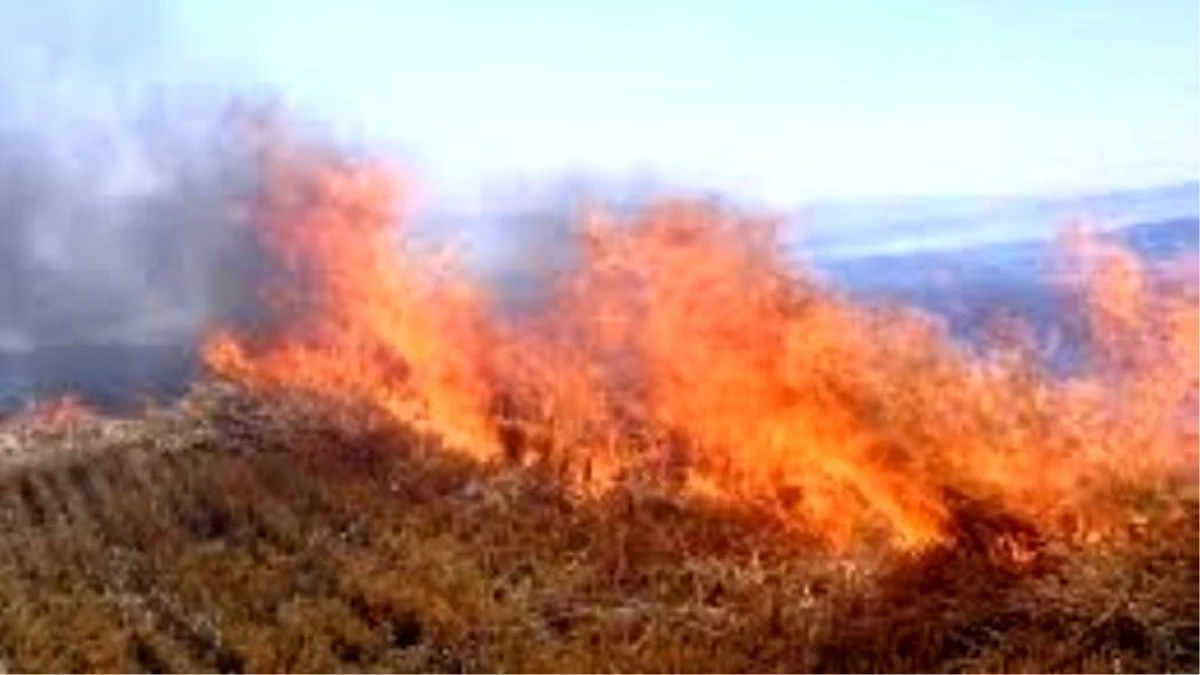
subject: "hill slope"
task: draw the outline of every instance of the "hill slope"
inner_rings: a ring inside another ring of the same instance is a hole
[[[574,500],[532,474],[471,468],[397,431],[367,424],[330,424],[303,402],[266,405],[232,391],[209,387],[196,390],[180,405],[130,423],[83,419],[27,420],[0,433],[10,456],[0,467],[0,658],[7,669],[25,671],[549,671],[1059,671],[1196,671],[1198,529],[1196,496],[1165,492],[1124,541],[1088,550],[1024,533],[1023,525],[980,504],[961,504],[957,544],[909,559],[864,551],[832,558],[781,532],[766,513],[717,511],[650,491],[627,490],[600,503]],[[996,546],[1026,536],[1031,557],[1013,559]],[[32,452],[39,462],[15,462]]]
[[[1061,326],[1073,314],[1065,309],[1064,298],[1048,283],[1047,270],[1055,252],[1054,245],[1045,239],[881,255],[858,256],[817,261],[818,266],[833,283],[857,297],[867,299],[890,299],[920,307],[946,319],[954,332],[968,338],[996,312],[1010,313],[1027,321],[1041,334]],[[1138,223],[1113,230],[1109,235],[1153,267],[1200,253],[1200,218],[1186,217],[1159,221]]]

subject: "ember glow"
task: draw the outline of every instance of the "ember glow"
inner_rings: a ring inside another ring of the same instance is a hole
[[[1126,252],[1078,233],[1062,246],[1067,293],[1075,293],[1088,349],[1086,367],[1068,376],[1045,374],[1034,351],[1015,341],[979,356],[955,345],[934,321],[911,310],[854,305],[786,261],[773,223],[702,203],[662,201],[626,218],[595,210],[580,217],[570,246],[580,254],[571,269],[554,274],[548,301],[519,317],[492,309],[487,292],[443,257],[419,255],[404,244],[402,181],[384,165],[293,146],[264,155],[265,189],[251,219],[260,241],[282,270],[262,291],[283,322],[263,335],[222,329],[207,344],[206,361],[217,374],[263,390],[301,390],[372,407],[482,462],[512,462],[545,468],[584,495],[601,494],[619,484],[645,483],[689,497],[765,509],[796,529],[840,547],[882,535],[901,548],[924,548],[954,539],[954,504],[961,499],[993,503],[1043,529],[1080,537],[1098,536],[1123,515],[1111,496],[1123,485],[1165,479],[1195,462],[1197,304],[1193,284],[1163,285]]]

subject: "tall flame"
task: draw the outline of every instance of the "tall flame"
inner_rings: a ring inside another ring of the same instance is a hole
[[[1044,527],[1092,531],[1107,520],[1106,499],[1115,484],[1164,471],[1194,456],[1195,437],[1181,421],[1194,419],[1197,369],[1195,295],[1154,285],[1152,275],[1128,254],[1076,233],[1067,246],[1095,351],[1087,371],[1069,378],[1045,376],[1032,356],[1017,348],[973,358],[955,347],[930,320],[911,311],[853,305],[788,266],[772,223],[689,202],[664,202],[626,219],[591,212],[579,222],[577,265],[554,280],[550,299],[530,315],[504,316],[489,310],[484,293],[446,265],[417,256],[394,240],[398,200],[396,176],[377,164],[295,148],[269,154],[266,187],[253,221],[262,242],[284,271],[268,284],[268,302],[284,318],[282,330],[267,339],[223,330],[207,344],[206,361],[219,373],[258,387],[298,388],[369,405],[484,461],[507,459],[550,466],[568,484],[593,493],[629,481],[647,481],[699,497],[768,506],[795,525],[842,545],[880,527],[903,547],[925,547],[951,536],[951,494],[990,500]]]
[[[349,163],[342,158],[272,145],[264,157],[265,189],[253,219],[263,242],[283,269],[263,290],[271,309],[285,319],[287,332],[263,349],[229,332],[220,332],[206,346],[206,360],[219,371],[257,385],[286,385],[369,403],[421,430],[439,434],[454,446],[484,458],[496,452],[496,440],[486,413],[490,389],[479,367],[482,334],[475,325],[480,317],[479,297],[471,286],[440,277],[439,269],[402,255],[396,246],[397,181],[385,166]]]

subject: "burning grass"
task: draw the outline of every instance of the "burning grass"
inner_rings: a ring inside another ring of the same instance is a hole
[[[441,260],[433,262],[396,245],[397,182],[381,167],[352,157],[274,143],[264,149],[265,197],[255,206],[255,231],[279,272],[265,289],[278,320],[267,334],[219,333],[208,345],[206,360],[218,374],[264,391],[304,390],[326,398],[366,405],[479,461],[541,466],[573,490],[598,496],[632,479],[725,504],[758,504],[798,531],[840,548],[883,537],[901,549],[920,550],[953,540],[951,494],[995,503],[1041,530],[1082,537],[1102,536],[1125,517],[1111,493],[1192,469],[1196,457],[1197,319],[1195,287],[1166,287],[1124,251],[1076,232],[1065,243],[1061,279],[1079,300],[1077,369],[1070,376],[1049,376],[1033,346],[1012,338],[984,353],[967,353],[926,317],[908,311],[853,305],[786,264],[773,225],[702,203],[663,202],[625,219],[587,213],[565,245],[575,251],[575,267],[550,276],[548,301],[530,313],[506,317],[490,310],[485,293]]]
[[[851,556],[824,553],[754,503],[737,509],[645,485],[626,484],[598,498],[581,498],[551,476],[464,460],[372,411],[295,396],[267,401],[226,387],[205,386],[176,407],[132,424],[94,419],[38,437],[39,452],[74,458],[6,476],[0,643],[8,669],[22,673],[65,671],[351,671],[582,673],[617,670],[631,673],[777,671],[784,673],[1061,671],[1181,673],[1194,666],[1194,621],[1200,520],[1180,492],[1164,488],[1121,541],[1090,546],[1048,537],[990,504],[961,501],[952,508],[955,543],[915,553],[878,548]],[[1013,556],[1003,547],[1023,538],[1026,556]],[[80,456],[77,449],[102,443],[104,452]]]
[[[881,546],[841,555],[801,539],[762,504],[724,505],[651,485],[623,483],[597,498],[583,498],[530,469],[485,465],[456,455],[373,410],[292,395],[268,400],[228,386],[203,385],[176,407],[135,423],[92,419],[37,444],[48,455],[107,439],[104,452],[55,464],[27,467],[0,483],[4,543],[0,560],[0,655],[9,669],[40,671],[125,670],[174,671],[770,671],[1195,671],[1199,528],[1195,490],[1185,485],[1160,488],[1144,516],[1103,541],[1088,543],[1047,536],[993,504],[948,500],[957,542],[912,553]]]
[[[666,201],[626,218],[588,212],[573,236],[574,266],[552,277],[546,302],[523,314],[504,314],[444,259],[424,258],[395,240],[397,183],[386,169],[356,158],[271,142],[261,156],[265,185],[251,225],[270,261],[262,325],[222,329],[205,348],[213,377],[176,406],[120,423],[78,413],[34,412],[2,430],[15,448],[63,461],[22,463],[2,483],[10,523],[0,591],[9,601],[0,617],[0,658],[22,669],[271,670],[795,671],[1196,670],[1198,618],[1196,456],[1196,285],[1161,278],[1098,238],[1071,235],[1065,243],[1061,278],[1080,305],[1070,372],[1052,374],[1019,329],[982,352],[955,345],[933,320],[909,310],[852,304],[785,263],[771,224],[709,205]]]

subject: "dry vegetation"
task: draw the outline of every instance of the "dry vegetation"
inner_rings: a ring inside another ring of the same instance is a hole
[[[1196,495],[1190,487],[1163,488],[1151,495],[1121,537],[1088,545],[1041,537],[1031,526],[980,503],[960,503],[955,543],[911,554],[865,549],[842,555],[825,554],[761,511],[714,508],[680,496],[632,486],[584,501],[529,471],[493,468],[458,459],[372,415],[296,399],[264,402],[228,386],[204,385],[177,406],[129,423],[90,418],[22,423],[23,440],[47,455],[42,463],[12,471],[3,481],[0,655],[9,671],[349,670],[720,671],[1195,671],[1197,666],[1198,525]],[[1006,537],[1024,537],[1033,557],[1016,559],[995,546]]]
[[[1123,252],[1086,237],[1073,240],[1069,279],[1081,282],[1077,370],[1050,376],[1016,332],[982,355],[963,352],[925,318],[904,311],[855,306],[786,268],[768,226],[709,207],[669,202],[622,222],[594,217],[579,231],[579,263],[558,278],[544,307],[521,317],[494,317],[477,288],[396,251],[390,236],[394,184],[388,175],[342,157],[290,151],[264,159],[269,195],[253,225],[281,267],[268,277],[275,331],[217,334],[205,353],[213,374],[179,403],[127,420],[106,420],[69,405],[35,410],[4,424],[0,563],[0,661],[18,670],[751,671],[1196,671],[1200,666],[1196,459],[1197,307],[1194,289],[1163,283]]]

